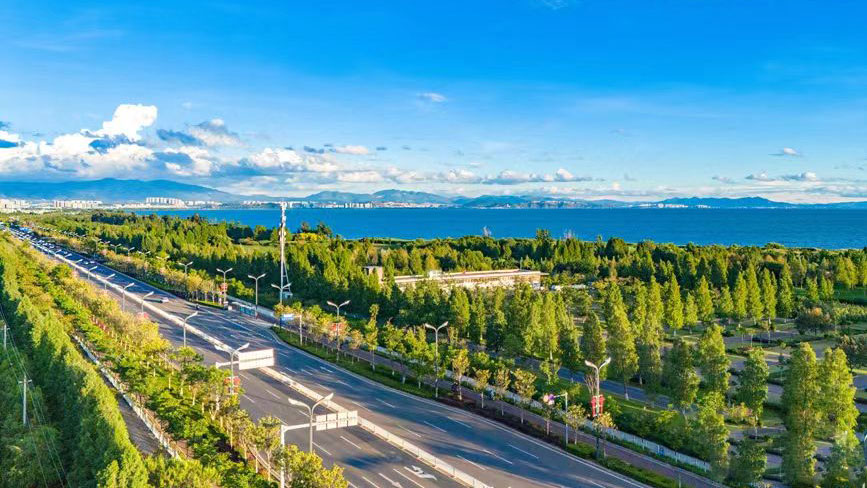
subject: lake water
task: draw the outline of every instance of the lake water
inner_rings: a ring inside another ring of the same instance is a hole
[[[537,229],[546,228],[555,237],[561,237],[568,231],[580,239],[619,237],[631,242],[647,239],[662,243],[673,243],[762,245],[772,242],[794,247],[861,248],[867,245],[867,210],[859,209],[495,209],[429,208],[387,209],[346,209],[305,208],[287,210],[287,226],[294,231],[305,221],[313,225],[323,221],[336,233],[350,239],[365,237],[388,237],[405,239],[458,237],[468,235],[481,235],[483,227],[488,227],[494,237],[533,237]],[[162,210],[137,212],[175,215],[185,217],[197,213],[211,221],[234,221],[252,226],[261,225],[272,227],[279,225],[279,209],[221,209],[217,210]]]

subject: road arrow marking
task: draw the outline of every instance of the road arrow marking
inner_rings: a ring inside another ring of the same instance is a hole
[[[418,477],[424,479],[431,479],[436,480],[436,477],[434,475],[425,473],[420,467],[414,465],[410,467],[404,467]]]
[[[381,477],[387,481],[395,488],[402,488],[401,484],[390,479],[383,474],[382,473],[378,473],[380,477]]]

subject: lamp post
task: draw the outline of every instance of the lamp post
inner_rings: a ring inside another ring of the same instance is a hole
[[[283,294],[284,294],[283,290],[288,290],[286,294],[291,297],[292,296],[291,289],[291,284],[292,283],[288,282],[286,284],[281,287],[281,286],[275,284],[271,284],[271,286],[279,290],[279,302],[282,306]]]
[[[192,318],[198,315],[198,311],[196,311],[191,314],[183,319],[183,347],[187,347],[187,342],[186,338],[187,334],[187,321]]]
[[[227,295],[226,297],[227,292],[226,290],[227,284],[226,275],[233,270],[233,268],[229,268],[225,270],[218,268],[215,270],[223,274],[223,286],[224,290],[222,295],[224,307],[227,300]]]
[[[249,278],[255,281],[255,307],[254,314],[257,319],[258,317],[258,280],[266,276],[266,272],[258,276],[248,275],[248,279]]]
[[[568,416],[568,391],[565,391],[561,394],[557,395],[549,394],[544,397],[549,406],[553,406],[556,399],[560,397],[564,397],[565,407],[565,411]],[[565,426],[565,435],[566,443],[568,446],[569,438],[569,426],[567,422],[564,422]]]
[[[594,378],[590,381],[588,385],[592,391],[591,392],[592,397],[591,400],[591,416],[595,419],[600,412],[598,412],[599,408],[600,386],[600,373],[601,369],[608,365],[611,360],[609,356],[598,366],[588,360],[585,360],[585,365],[594,369]],[[596,453],[597,459],[601,458],[601,454],[600,433],[598,428],[594,429],[596,436]]]
[[[304,407],[308,410],[309,420],[309,452],[313,453],[314,444],[313,443],[314,415],[315,408],[321,403],[329,401],[333,398],[334,394],[333,392],[327,395],[316,402],[311,406],[303,402],[288,398],[289,403],[294,406],[300,407]]]
[[[188,267],[194,263],[190,261],[186,263],[180,262],[178,264],[184,267],[184,277],[185,287],[189,288],[188,275]]]
[[[94,280],[94,275],[93,271],[99,267],[100,266],[96,265],[88,269],[88,275],[91,282],[95,281]]]
[[[331,301],[327,301],[327,304],[335,308],[336,309],[336,313],[338,320],[340,317],[340,309],[344,306],[349,304],[351,300],[346,300],[338,305]]]
[[[127,252],[127,253],[128,258],[135,249],[135,247],[130,247],[126,248]]]
[[[234,395],[235,389],[235,383],[234,366],[235,362],[237,362],[235,358],[238,356],[239,352],[249,347],[251,343],[245,343],[245,344],[235,349],[233,349],[227,346],[217,346],[217,349],[221,350],[225,352],[229,353],[230,379],[231,391]]]
[[[439,366],[439,348],[438,333],[440,330],[448,325],[448,320],[440,325],[435,327],[429,324],[425,323],[423,327],[433,330],[435,334],[435,347],[436,357],[435,372],[436,376],[435,381],[435,397],[438,397],[438,386],[439,378],[438,374]]]
[[[141,300],[141,308],[140,312],[143,316],[144,312],[144,303],[146,299],[150,296],[154,294],[154,292],[152,291],[150,291],[143,296]]]
[[[129,283],[123,287],[122,290],[122,311],[125,311],[125,304],[126,290],[130,287],[134,285],[134,283]]]
[[[103,281],[104,286],[104,290],[107,290],[107,285],[111,278],[112,278],[117,274],[115,273],[111,273],[111,274],[105,277]]]

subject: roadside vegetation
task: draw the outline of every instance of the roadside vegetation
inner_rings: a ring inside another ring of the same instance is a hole
[[[772,244],[762,247],[673,245],[648,242],[628,244],[619,239],[581,241],[573,238],[555,239],[540,229],[535,239],[497,239],[476,236],[430,241],[342,240],[323,225],[300,227],[287,244],[288,273],[298,305],[292,307],[327,333],[336,318],[321,311],[327,301],[348,301],[349,326],[335,329],[342,347],[385,347],[403,358],[415,379],[438,374],[466,350],[466,376],[487,370],[490,382],[504,365],[512,372],[527,371],[531,376],[521,385],[533,385],[531,397],[573,389],[572,379],[588,371],[584,360],[599,364],[608,356],[613,361],[602,373],[621,388],[608,388],[639,407],[610,411],[617,427],[709,461],[714,478],[745,485],[771,475],[794,485],[852,483],[865,472],[853,433],[863,429],[854,400],[867,401],[854,387],[853,375],[867,373],[867,311],[861,300],[867,290],[867,250],[788,249]],[[110,261],[113,266],[191,297],[213,301],[217,295],[216,268],[235,268],[228,284],[230,294],[253,301],[252,281],[237,278],[274,272],[278,254],[274,230],[190,219],[99,212],[26,217],[39,225],[79,235],[71,240],[51,230],[52,235]],[[520,285],[513,290],[444,288],[429,280],[402,291],[394,283],[393,276],[439,270],[448,271],[514,268],[536,269],[548,273],[543,291]],[[448,322],[444,351],[429,346],[432,336],[421,325]],[[260,283],[259,303],[274,306],[276,294]],[[383,266],[384,279],[363,273],[363,266]],[[187,273],[174,263],[193,262]],[[491,366],[479,366],[482,351]],[[809,405],[798,404],[804,395],[812,399]]]

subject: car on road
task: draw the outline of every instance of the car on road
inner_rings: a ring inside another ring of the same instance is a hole
[[[168,303],[169,301],[168,297],[164,296],[160,296],[158,300],[162,303]]]

